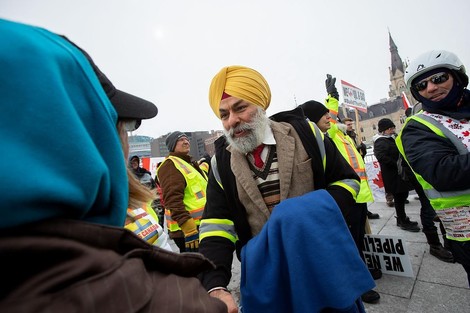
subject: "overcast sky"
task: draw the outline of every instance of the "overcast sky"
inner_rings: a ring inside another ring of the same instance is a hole
[[[329,73],[364,90],[367,104],[374,104],[388,97],[390,57],[388,30],[392,36],[403,60],[410,59],[427,50],[442,49],[454,51],[470,69],[470,0],[399,0],[395,1],[363,0],[349,1],[277,0],[79,0],[0,0],[0,17],[39,26],[65,35],[88,52],[100,68],[118,88],[156,103],[160,111],[156,118],[146,121],[134,134],[158,137],[174,130],[191,131],[221,129],[221,124],[210,109],[208,102],[208,90],[212,77],[224,66],[237,64],[252,67],[264,75],[271,87],[272,100],[268,115],[292,108],[310,99],[322,100],[325,95],[324,80]]]

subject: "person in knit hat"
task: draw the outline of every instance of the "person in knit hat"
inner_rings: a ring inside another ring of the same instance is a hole
[[[302,104],[301,106],[306,117],[317,125],[324,134],[331,128],[330,118],[331,119],[329,111],[326,106],[319,102],[314,100],[310,100]]]
[[[396,128],[396,127],[392,120],[388,118],[382,118],[378,123],[378,131],[379,133],[383,133],[388,130],[394,128],[392,129]]]
[[[417,222],[410,220],[405,211],[405,203],[409,193],[413,188],[408,182],[404,181],[398,173],[398,169],[397,162],[399,158],[399,152],[395,142],[396,133],[395,132],[395,124],[388,118],[382,118],[378,123],[378,134],[373,137],[374,143],[374,154],[380,165],[385,192],[388,193],[393,194],[395,211],[396,211],[397,221],[397,226],[404,230],[412,232],[418,232],[420,229]]]
[[[168,135],[165,141],[165,143],[169,152],[174,152],[177,143],[181,138],[185,137],[185,139],[189,142],[187,135],[184,133],[179,131],[175,131]]]
[[[207,200],[200,226],[200,253],[213,261],[217,268],[202,275],[201,280],[210,295],[224,301],[228,307],[228,312],[238,312],[238,307],[227,287],[230,281],[234,249],[246,269],[257,270],[256,264],[265,264],[269,257],[256,247],[256,243],[267,243],[276,252],[284,242],[302,249],[315,249],[315,255],[323,255],[320,251],[327,247],[304,245],[318,236],[316,224],[320,221],[307,216],[309,212],[319,212],[310,207],[316,201],[296,207],[305,214],[294,214],[292,210],[273,209],[284,200],[301,196],[315,190],[322,189],[324,193],[318,191],[316,195],[334,208],[340,221],[352,205],[359,189],[359,178],[329,140],[325,140],[320,130],[305,119],[300,108],[267,117],[266,111],[271,103],[271,90],[265,78],[257,71],[248,67],[236,65],[223,67],[212,79],[209,90],[209,104],[215,115],[222,123],[224,135],[215,141],[215,154],[212,159],[207,190]],[[334,260],[321,259],[336,269],[328,274],[328,280],[337,281],[336,273],[347,273],[352,278],[346,284],[338,283],[352,294],[347,303],[330,303],[325,306],[352,307],[361,307],[360,295],[374,286],[372,281],[369,285],[370,274],[358,254],[345,222],[333,237],[341,243],[341,248],[334,251],[347,254],[348,261],[338,265]],[[274,268],[282,261],[260,270],[265,274],[246,275],[246,280],[242,278],[241,295],[243,309],[251,312],[294,312],[290,306],[295,301],[293,295],[279,294],[261,286],[279,285],[269,279],[280,279],[285,276],[268,275],[268,267],[279,273],[294,274],[285,269]],[[301,240],[267,240],[264,230],[280,219],[274,217],[276,213],[293,214],[284,225],[295,227],[306,227],[312,231],[301,233]],[[298,265],[306,278],[313,268],[318,268],[313,263],[315,258],[306,257],[302,265]],[[299,295],[310,283],[300,281],[289,285],[292,294]],[[313,299],[303,299],[300,312],[317,311],[309,306]],[[325,293],[342,295],[346,292],[323,286],[316,286]],[[327,218],[328,214],[320,215],[329,231],[333,229],[332,220]],[[288,262],[294,256],[284,252],[279,257]],[[342,235],[347,235],[347,242],[342,242]],[[244,258],[240,253],[250,250]],[[282,284],[289,284],[287,277]],[[257,302],[265,297],[270,300]],[[348,268],[355,263],[357,268]],[[356,283],[368,285],[359,287]],[[343,247],[353,247],[349,251]]]
[[[163,198],[165,205],[165,214],[170,238],[173,239],[181,252],[197,252],[199,244],[199,224],[206,201],[206,194],[207,176],[205,172],[200,169],[197,161],[193,161],[190,152],[190,143],[187,135],[180,131],[175,131],[168,135],[165,141],[169,154],[157,169],[157,176],[162,190]]]

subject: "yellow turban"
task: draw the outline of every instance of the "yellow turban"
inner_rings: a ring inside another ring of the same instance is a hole
[[[221,69],[212,80],[209,92],[209,101],[212,109],[216,116],[220,118],[219,113],[219,107],[224,92],[231,96],[242,99],[250,103],[260,106],[265,110],[268,108],[271,100],[271,92],[268,84],[262,75],[258,72],[250,68],[242,66],[229,66]]]

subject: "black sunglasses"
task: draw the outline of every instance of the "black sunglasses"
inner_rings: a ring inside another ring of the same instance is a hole
[[[443,72],[432,75],[431,77],[430,77],[415,84],[414,83],[414,87],[417,91],[421,91],[426,89],[429,81],[433,83],[434,84],[441,84],[445,82],[449,79],[449,73]]]

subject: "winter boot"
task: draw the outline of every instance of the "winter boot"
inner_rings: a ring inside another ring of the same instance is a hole
[[[367,218],[370,219],[378,219],[380,218],[379,214],[375,213],[373,213],[367,210]]]
[[[427,241],[430,247],[430,254],[442,261],[452,263],[454,262],[454,259],[452,253],[446,249],[441,245],[437,231],[428,231],[424,232],[427,239]]]
[[[369,267],[369,271],[374,280],[377,280],[381,278],[382,276],[382,271],[379,269],[375,268],[371,269]]]
[[[413,225],[417,226],[418,224],[419,223],[415,221],[411,221],[409,217],[407,215],[403,221],[404,223]],[[400,219],[399,218],[395,216],[397,220],[397,226],[400,226],[400,221],[399,223]]]
[[[418,232],[420,231],[420,227],[417,226],[417,222],[409,221],[411,220],[407,217],[403,219],[397,218],[397,227],[398,225],[401,229],[412,232]]]
[[[446,249],[440,244],[438,245],[430,245],[430,254],[434,256],[442,261],[450,263],[454,263],[455,262],[453,256],[451,252]]]
[[[369,291],[365,293],[362,295],[361,296],[362,301],[366,303],[376,303],[379,301],[380,297],[379,293],[373,290],[369,290]]]

